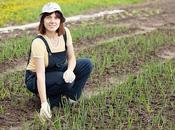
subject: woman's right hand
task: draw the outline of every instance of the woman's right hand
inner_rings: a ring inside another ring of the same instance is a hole
[[[66,83],[72,83],[75,79],[75,75],[73,71],[69,69],[68,69],[64,72],[63,76],[63,80],[64,79]]]
[[[45,103],[44,101],[41,105],[40,114],[40,119],[44,122],[47,120],[51,119],[52,115],[51,113],[50,106],[46,100]]]

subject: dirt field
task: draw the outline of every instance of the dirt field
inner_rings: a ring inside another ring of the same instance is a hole
[[[126,10],[126,12],[116,16],[112,15],[105,16],[104,18],[98,18],[94,20],[90,20],[89,22],[93,23],[101,21],[110,24],[111,26],[118,25],[124,25],[130,28],[130,33],[125,32],[117,34],[109,34],[108,36],[98,37],[91,39],[80,39],[75,47],[78,48],[83,49],[86,43],[92,43],[91,41],[95,39],[96,42],[101,41],[132,34],[138,31],[150,31],[153,29],[169,29],[167,30],[175,29],[175,0],[155,0],[157,1],[149,2],[132,6],[123,6],[122,9]],[[12,130],[13,129],[21,129],[21,123],[27,120],[29,121],[33,119],[33,113],[37,105],[35,99],[26,99],[20,95],[14,95],[13,99],[18,105],[12,103],[11,100],[1,100],[0,103],[5,109],[5,113],[0,115],[0,126],[5,129],[10,127],[8,126],[13,126]],[[22,58],[15,61],[7,61],[0,64],[0,72],[3,74],[13,71],[17,68],[19,69],[19,67],[13,67],[16,66],[23,66],[26,62],[26,58]],[[167,45],[167,46],[157,49],[156,55],[160,57],[170,59],[168,58],[173,58],[174,54],[175,47],[171,45]],[[19,37],[25,33],[34,35],[36,31],[30,30],[24,31],[26,32],[20,31],[15,31],[12,33],[6,34],[2,34],[0,41],[4,41],[8,38],[12,38],[14,36]],[[117,70],[119,74],[128,71],[132,70],[133,73],[137,72],[139,66],[143,61],[134,61],[136,62],[127,67],[129,68],[123,68],[125,71]],[[91,93],[93,91],[97,89],[91,88],[89,84],[94,84],[90,82],[87,85],[87,92]],[[76,26],[78,27],[81,22],[75,23],[67,23],[68,27]],[[110,75],[106,75],[106,81],[110,83]],[[95,10],[91,12],[99,12]],[[113,7],[115,9],[119,7]],[[96,77],[98,78],[98,74]]]

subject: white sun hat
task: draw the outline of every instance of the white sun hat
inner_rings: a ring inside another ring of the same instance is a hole
[[[57,3],[53,2],[50,2],[48,3],[43,6],[41,14],[46,13],[51,13],[57,11],[59,11],[63,18],[63,21],[65,21],[65,18],[61,9],[61,8]]]

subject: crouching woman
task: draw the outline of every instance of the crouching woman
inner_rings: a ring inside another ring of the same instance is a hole
[[[71,101],[76,101],[80,98],[82,91],[89,76],[92,70],[92,65],[90,59],[80,59],[76,60],[74,53],[74,49],[72,44],[72,40],[70,32],[68,28],[64,27],[65,18],[61,10],[60,6],[56,3],[48,3],[42,7],[42,12],[40,18],[39,29],[39,33],[32,43],[31,48],[31,52],[29,57],[28,64],[26,69],[25,82],[28,89],[32,92],[40,97],[41,104],[40,113],[40,117],[44,119],[48,119],[52,116],[50,108],[55,106],[59,106],[61,100],[61,96],[64,95]]]

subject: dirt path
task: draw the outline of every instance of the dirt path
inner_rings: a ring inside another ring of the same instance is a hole
[[[117,24],[126,25],[130,27],[135,27],[146,31],[150,31],[159,28],[168,28],[170,29],[175,27],[175,13],[174,15],[175,9],[175,1],[173,0],[158,0],[155,2],[149,2],[144,4],[126,7],[121,7],[129,13],[119,17],[121,18],[119,19],[115,19],[111,18],[114,16],[105,16],[107,17],[106,22],[111,22],[111,24]],[[33,102],[28,99],[21,100],[19,95],[19,99],[17,96],[16,101],[21,101],[22,108],[16,108],[12,109],[13,105],[11,105],[11,101],[1,101],[2,104],[6,104],[6,112],[4,115],[0,115],[0,125],[4,126],[4,129],[6,126],[6,128],[10,126],[20,126],[20,124],[25,120],[20,118],[22,114],[24,117],[28,117],[29,120],[33,118],[32,116],[33,116],[31,111],[34,111],[33,107],[29,107],[31,106],[27,105]],[[4,38],[13,37],[13,35],[20,35],[24,32],[18,31],[17,31],[10,34],[2,34]],[[146,16],[144,12],[144,11],[148,11],[146,10],[156,10],[159,12],[155,15],[152,15]],[[26,60],[27,59],[23,59],[21,60],[16,62],[13,66],[18,66],[21,70],[21,65],[23,68],[23,65]],[[12,69],[10,70],[14,70],[14,67],[4,65],[0,66],[0,69],[6,71],[10,68]],[[134,11],[137,11],[135,10],[143,12],[141,14],[141,15],[130,16],[129,14]],[[68,23],[68,26],[78,26],[78,23]],[[36,32],[28,29],[27,33],[32,34]],[[111,83],[112,81],[115,83],[119,80],[114,81],[111,76]],[[89,93],[93,91],[88,89]],[[0,41],[6,40],[2,38]],[[100,41],[104,40],[102,37]],[[128,77],[122,76],[124,77],[124,79]],[[105,39],[108,40],[110,39]]]

